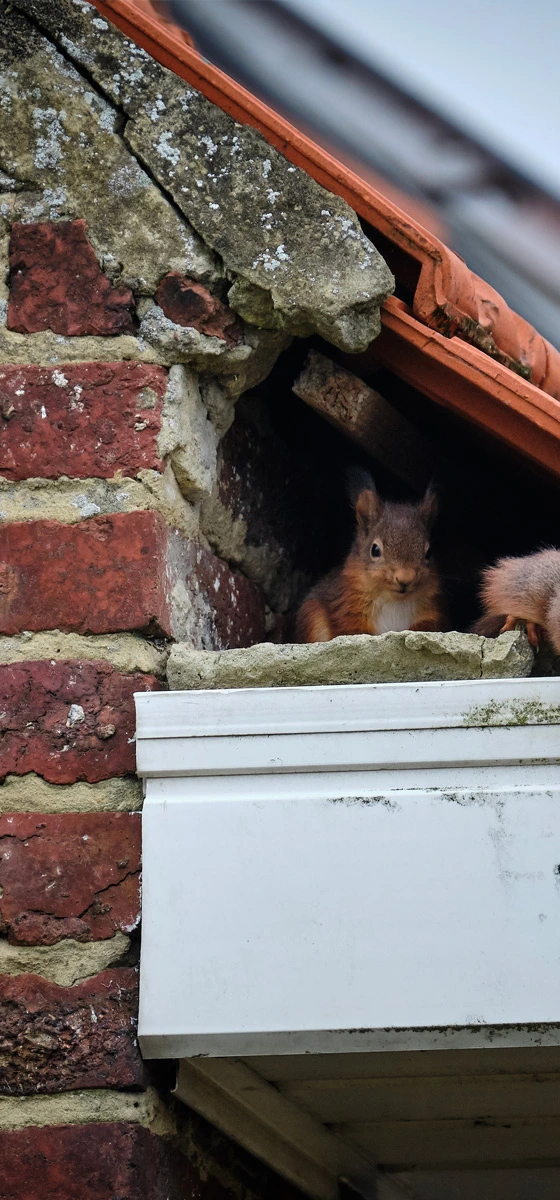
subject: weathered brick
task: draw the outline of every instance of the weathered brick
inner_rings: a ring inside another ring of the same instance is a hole
[[[200,546],[190,542],[184,546],[183,561],[188,587],[193,599],[195,613],[199,613],[199,639],[188,631],[194,643],[206,648],[215,649],[239,648],[261,642],[265,639],[265,612],[263,595],[260,588],[238,573],[233,572],[223,561]]]
[[[117,472],[134,477],[141,468],[162,469],[163,464],[157,450],[157,436],[160,430],[162,401],[166,383],[166,372],[159,366],[121,361],[117,363],[80,363],[51,368],[32,366],[0,366],[0,474],[13,481],[34,477],[111,477]]]
[[[34,772],[53,783],[93,782],[132,773],[135,769],[134,732],[135,728],[134,691],[159,690],[162,684],[152,675],[120,674],[105,662],[71,661],[38,661],[0,666],[0,778]]]
[[[16,223],[12,226],[10,246],[10,292],[8,308],[8,328],[21,333],[30,333],[48,329],[65,336],[98,335],[114,335],[133,331],[133,294],[128,287],[115,287],[102,271],[86,234],[86,223],[82,219],[68,222],[29,224]]]
[[[238,344],[242,336],[241,322],[232,309],[201,284],[177,272],[170,272],[162,279],[155,296],[155,300],[169,319],[182,326],[193,327],[206,335],[218,337],[231,346]]]
[[[185,1110],[192,1147],[189,1157],[168,1141],[129,1121],[108,1121],[94,1124],[54,1125],[0,1132],[0,1200],[83,1200],[236,1200],[303,1200],[303,1194],[289,1182],[276,1175],[191,1112]],[[341,1184],[341,1197],[348,1191]]]
[[[118,1087],[140,1087],[145,1081],[145,1074],[135,1035],[137,1007],[138,977],[135,969],[117,969],[104,971],[93,978],[71,987],[63,987],[48,982],[36,975],[0,976],[0,1093],[11,1095],[49,1093],[81,1088]]]
[[[295,412],[291,399],[281,406],[263,400],[256,394],[239,401],[234,422],[221,442],[218,469],[218,494],[221,504],[230,513],[236,529],[241,523],[245,533],[245,551],[250,559],[252,548],[257,547],[263,586],[269,603],[284,612],[298,604],[313,579],[319,578],[345,553],[352,536],[352,513],[344,492],[344,478],[339,458],[333,459],[329,427],[319,431],[313,425],[311,411]],[[270,409],[278,417],[280,432],[271,425]],[[217,552],[221,550],[220,529],[218,525]]]
[[[70,526],[54,521],[20,522],[0,527],[0,633],[13,634],[26,630],[56,629],[96,633],[140,630],[171,635],[170,589],[166,574],[167,528],[159,513],[144,511],[91,518]]]
[[[0,527],[0,632],[6,634],[52,629],[90,633],[141,631],[150,634],[191,638],[195,647],[217,649],[243,647],[265,638],[264,600],[259,588],[200,546],[169,530],[159,513],[142,511],[86,519],[73,525],[52,521],[18,522]]]
[[[239,1193],[238,1189],[227,1190],[203,1169],[200,1173],[186,1157],[143,1127],[123,1122],[109,1122],[97,1124],[37,1127],[0,1133],[0,1200],[146,1200],[229,1200]]]
[[[127,813],[42,815],[18,814],[0,817],[0,931],[11,943],[52,944],[66,937],[86,941],[112,937],[117,930],[130,933],[140,920],[140,815]]]

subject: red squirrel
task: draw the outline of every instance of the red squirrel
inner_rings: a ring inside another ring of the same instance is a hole
[[[556,653],[560,654],[560,550],[549,548],[524,557],[502,559],[483,572],[481,594],[485,614],[472,628],[473,632],[488,636],[496,636],[500,633],[513,629],[518,620],[525,621],[529,642],[534,648],[538,648],[542,630],[546,634]]]
[[[414,630],[438,631],[445,628],[440,576],[431,559],[430,532],[437,513],[437,497],[430,487],[418,504],[394,503],[381,499],[372,480],[366,472],[358,471],[350,476],[357,527],[353,544],[343,566],[332,571],[314,587],[303,602],[296,619],[296,637],[299,642],[327,641],[341,635],[364,634],[376,635],[391,631]]]

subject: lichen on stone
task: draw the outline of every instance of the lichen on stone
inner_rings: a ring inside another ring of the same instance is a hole
[[[140,324],[139,334],[140,340],[154,346],[168,363],[189,363],[210,371],[214,362],[219,361],[219,369],[230,369],[244,362],[251,354],[251,348],[246,342],[230,348],[226,341],[216,336],[210,336],[201,332],[193,326],[179,325],[166,316],[158,305],[154,304],[145,311]]]
[[[108,99],[127,115],[124,137],[139,161],[169,194],[190,225],[220,258],[233,282],[229,296],[230,304],[248,323],[302,337],[317,332],[336,345],[351,352],[363,351],[380,330],[379,307],[394,288],[393,277],[382,257],[364,233],[355,214],[344,200],[326,191],[305,172],[292,164],[253,128],[242,125],[158,63],[108,23],[101,29],[94,10],[73,4],[71,0],[18,0],[18,6],[30,15],[56,39],[62,28],[64,48],[73,61],[87,70]]]
[[[132,287],[135,292],[152,295],[166,271],[179,270],[206,281],[219,277],[221,269],[215,257],[144,170],[116,131],[121,117],[39,31],[19,12],[1,9],[0,88],[9,108],[0,125],[0,160],[4,173],[25,185],[26,194],[33,193],[28,202],[19,195],[17,219],[37,221],[79,216],[87,221],[88,234],[100,259],[110,255],[119,267],[115,281]],[[68,55],[78,49],[79,39],[67,33],[76,15],[88,22],[90,40],[103,34],[91,24],[91,18],[69,3],[64,14],[56,3],[24,6],[40,25],[55,17],[52,35],[56,40],[62,27]],[[95,61],[95,47],[83,43],[83,66]]]

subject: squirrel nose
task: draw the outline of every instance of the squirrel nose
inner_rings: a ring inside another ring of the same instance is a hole
[[[395,572],[394,577],[401,593],[405,593],[410,585],[414,582],[416,575],[415,569],[404,569],[404,568]]]

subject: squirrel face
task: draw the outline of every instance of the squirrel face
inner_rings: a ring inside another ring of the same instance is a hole
[[[437,513],[437,499],[430,487],[419,504],[392,503],[381,499],[372,485],[360,491],[355,502],[357,530],[352,556],[359,558],[361,568],[367,572],[373,591],[382,588],[399,596],[413,593],[431,574],[430,532]]]

